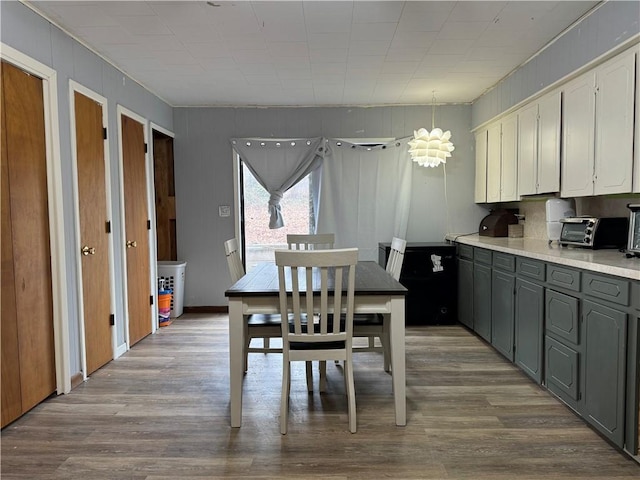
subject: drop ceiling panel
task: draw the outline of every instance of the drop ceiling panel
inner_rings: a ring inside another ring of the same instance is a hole
[[[436,91],[439,102],[471,102],[535,53],[599,2],[591,1],[309,1],[132,1],[123,2],[101,1],[64,2],[40,1],[26,3],[172,105],[361,105],[430,103],[432,92]]]

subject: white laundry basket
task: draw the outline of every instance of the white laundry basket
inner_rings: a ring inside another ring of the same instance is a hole
[[[184,291],[185,279],[186,261],[157,261],[157,271],[158,279],[163,279],[165,288],[173,291],[171,303],[171,311],[170,316],[174,318],[182,315],[184,306]]]

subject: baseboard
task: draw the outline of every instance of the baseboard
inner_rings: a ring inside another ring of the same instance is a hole
[[[128,344],[124,343],[123,344],[117,347],[114,359],[118,358],[124,354],[127,350],[127,345]]]
[[[183,309],[185,313],[228,313],[228,306],[185,306]]]
[[[79,372],[71,376],[71,388],[72,390],[78,386],[78,385],[82,384],[84,380],[84,375],[80,372]]]

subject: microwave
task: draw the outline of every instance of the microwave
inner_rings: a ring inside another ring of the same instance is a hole
[[[559,242],[561,246],[571,245],[594,249],[605,248],[622,248],[628,243],[629,219],[626,217],[605,217],[601,218],[582,216],[559,219],[562,226]]]

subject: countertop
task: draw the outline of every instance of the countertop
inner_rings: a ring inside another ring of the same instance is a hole
[[[545,240],[526,238],[492,237],[481,237],[477,234],[465,235],[448,234],[445,240],[468,245],[536,259],[577,268],[636,280],[640,280],[640,258],[635,257],[629,258],[616,249],[606,249],[594,250],[577,247],[562,247],[556,242],[550,244]]]

